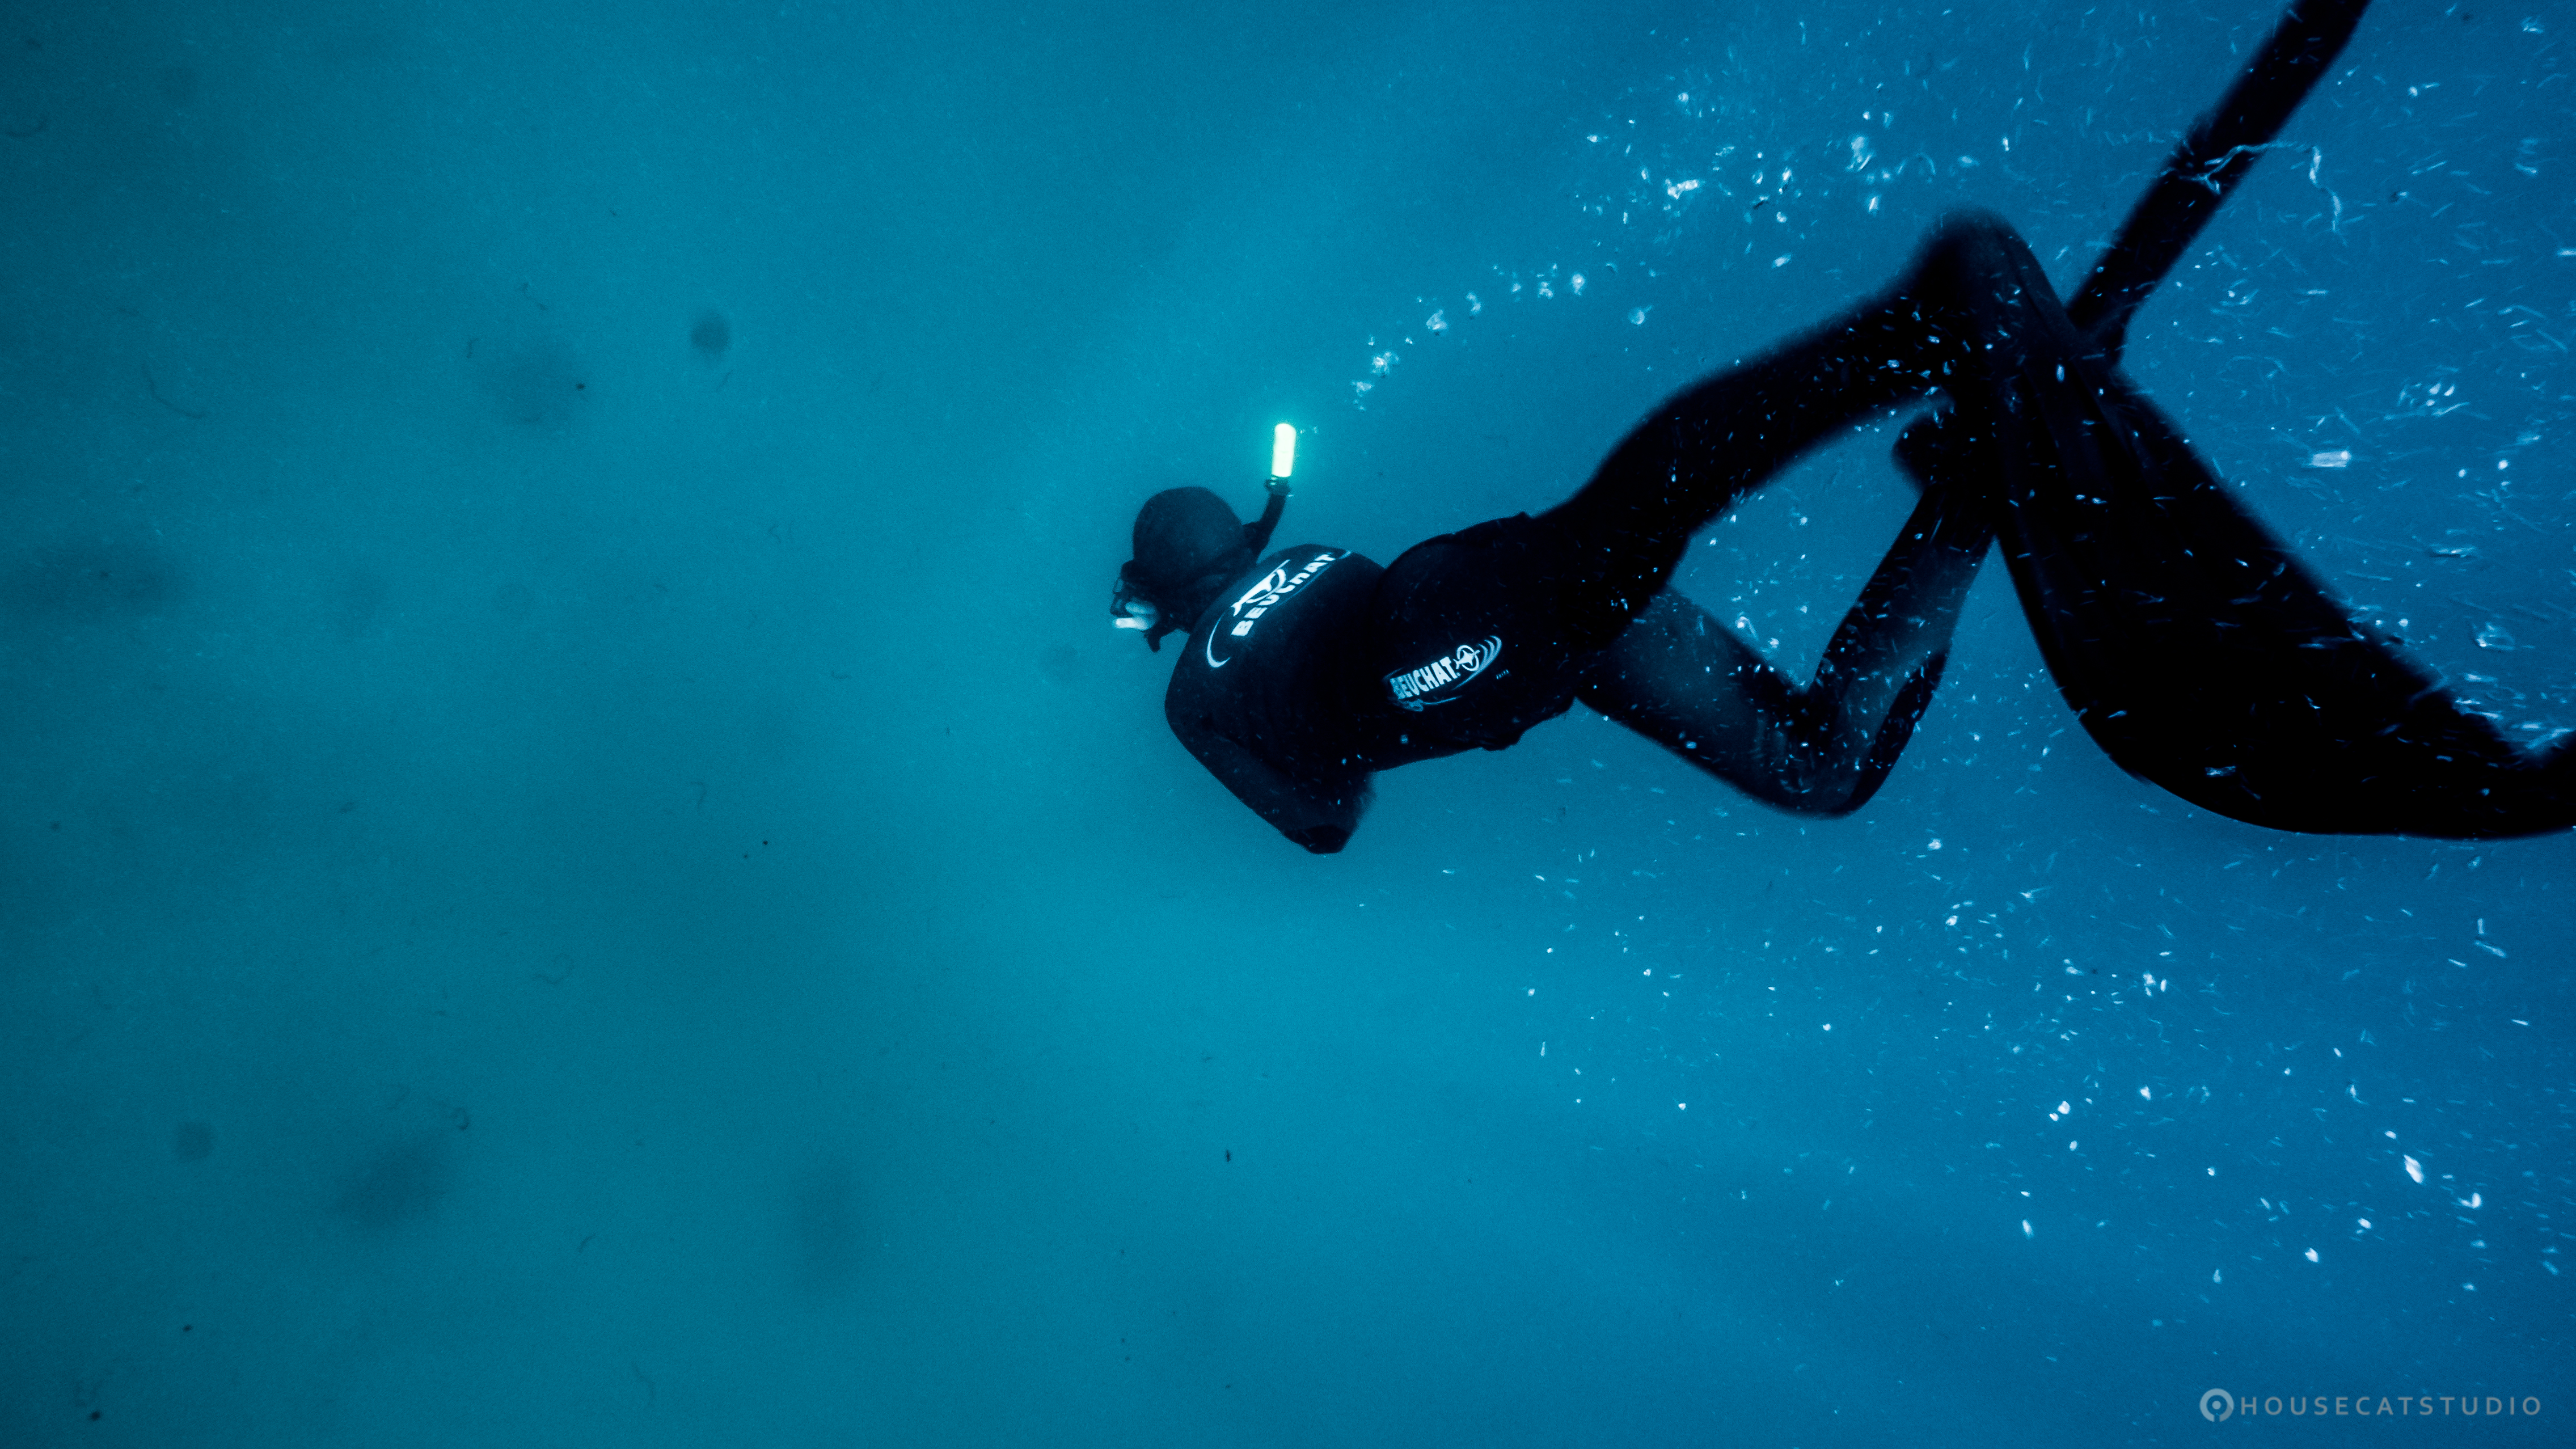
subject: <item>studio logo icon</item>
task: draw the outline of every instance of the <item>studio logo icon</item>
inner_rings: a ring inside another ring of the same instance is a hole
[[[2537,1396],[2377,1394],[2306,1395],[2235,1394],[2215,1387],[2203,1393],[2197,1401],[2201,1416],[2211,1424],[2242,1418],[2250,1422],[2281,1417],[2433,1418],[2538,1417],[2544,1406]]]

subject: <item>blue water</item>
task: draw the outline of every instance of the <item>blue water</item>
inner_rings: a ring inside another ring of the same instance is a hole
[[[1920,1445],[2355,1442],[2566,1444],[2576,1412],[2576,1003],[2569,990],[2569,839],[2477,844],[2278,835],[2194,811],[2108,765],[2054,697],[1999,567],[1978,585],[1943,692],[1883,795],[1844,822],[1769,813],[1580,710],[1513,749],[1397,771],[1347,854],[1310,859],[1230,800],[1162,728],[1165,669],[1102,613],[1136,502],[1185,481],[1255,504],[1272,422],[1305,430],[1287,537],[1369,552],[1560,498],[1660,395],[1880,286],[1944,209],[1998,208],[2070,288],[2175,139],[2272,21],[2262,5],[1307,5],[1271,13],[1089,6],[126,5],[11,5],[0,62],[0,1441],[13,1445]],[[2323,575],[2527,739],[2576,724],[2575,17],[2388,1],[2137,327],[2131,371]],[[1909,505],[1879,424],[1831,447],[1710,532],[1678,586],[1805,669]],[[2312,1394],[2408,1411],[2399,1423],[2291,1420]],[[2208,1424],[2205,1390],[2285,1405]]]

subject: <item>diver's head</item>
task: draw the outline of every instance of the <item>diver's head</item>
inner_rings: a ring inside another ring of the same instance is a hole
[[[1241,519],[1218,495],[1204,488],[1188,487],[1160,491],[1147,501],[1136,518],[1132,539],[1133,557],[1121,568],[1111,604],[1114,626],[1144,631],[1149,647],[1158,651],[1162,635],[1190,629],[1223,584],[1255,562]]]

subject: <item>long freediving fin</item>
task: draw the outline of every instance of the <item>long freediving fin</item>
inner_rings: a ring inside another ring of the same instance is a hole
[[[2066,311],[2076,327],[2116,365],[2130,319],[2246,175],[2346,45],[2369,0],[2294,0],[2262,48],[2219,103],[2199,119],[2130,213],[2117,237],[2101,256]]]

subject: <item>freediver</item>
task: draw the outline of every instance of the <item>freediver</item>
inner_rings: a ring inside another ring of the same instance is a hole
[[[2216,813],[2281,830],[2481,838],[2541,833],[2576,824],[2576,746],[2527,754],[2455,702],[2390,640],[2353,621],[2284,545],[2234,501],[2166,418],[2115,370],[2127,317],[2215,206],[2221,167],[2240,173],[2258,146],[2226,145],[2231,129],[2266,141],[2306,86],[2290,69],[2322,70],[2361,8],[2345,0],[2340,15],[2305,21],[2294,8],[2268,54],[2192,138],[2216,163],[2178,158],[2076,303],[2092,324],[2080,330],[2020,237],[1990,213],[1947,217],[1897,285],[1802,338],[1683,390],[1627,435],[1582,490],[1547,512],[1494,520],[1414,546],[1386,568],[1338,546],[1267,550],[1287,493],[1282,480],[1252,526],[1205,488],[1166,489],[1143,505],[1110,611],[1157,650],[1165,634],[1189,631],[1166,696],[1167,721],[1186,747],[1242,801],[1309,852],[1338,852],[1362,818],[1374,772],[1476,748],[1500,750],[1579,700],[1756,798],[1791,811],[1837,816],[1861,807],[1884,782],[1937,685],[1963,599],[1989,546],[1999,540],[2048,668],[2089,732],[2122,768]],[[1896,452],[1924,494],[1802,688],[1667,583],[1693,536],[1837,427],[1937,392],[1947,407],[1905,431]]]
[[[1387,569],[1340,547],[1309,545],[1265,553],[1286,488],[1249,527],[1207,489],[1167,489],[1144,505],[1111,608],[1151,644],[1188,627],[1165,707],[1178,738],[1241,800],[1310,852],[1339,851],[1359,822],[1375,771],[1477,748],[1502,749],[1579,699],[1751,795],[1791,811],[1835,815],[1859,808],[1880,786],[1930,699],[1967,589],[1998,532],[2049,666],[2088,729],[2122,767],[2218,813],[2286,830],[2491,838],[2570,825],[2570,750],[2530,757],[2451,701],[2424,671],[2342,612],[2279,542],[2236,507],[2172,427],[2078,334],[2028,249],[1999,218],[1967,213],[1944,222],[1910,274],[1891,291],[1783,348],[1686,389],[1638,426],[1575,496],[1545,513],[1496,520],[1414,546]],[[1908,466],[1931,483],[1803,689],[1665,583],[1694,535],[1837,426],[1938,390],[1951,407],[1899,445]]]

